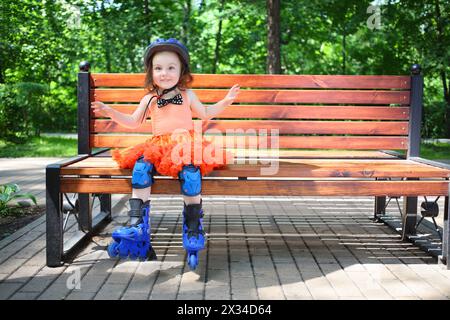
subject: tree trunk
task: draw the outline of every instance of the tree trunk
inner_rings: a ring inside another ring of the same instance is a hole
[[[151,38],[151,12],[148,0],[145,0],[144,3],[144,19],[143,19],[145,23],[147,32],[146,33],[146,42],[144,45],[146,46],[150,44]]]
[[[268,28],[268,43],[267,66],[267,73],[272,74],[281,74],[280,35],[280,0],[267,0]]]
[[[346,35],[345,30],[343,36],[342,51],[342,55],[343,59],[342,66],[342,74],[345,75],[346,73]]]
[[[107,17],[106,10],[104,4],[105,0],[102,0],[101,5],[101,15],[102,19],[101,23],[103,28],[103,47],[105,51],[104,54],[105,54],[106,70],[107,74],[112,72],[111,65],[111,59],[110,42],[108,29],[107,24]]]
[[[203,11],[204,7],[204,2],[205,1],[201,0],[200,1],[198,4],[198,9],[201,13]]]
[[[220,14],[218,30],[216,36],[216,42],[214,60],[213,66],[212,73],[215,74],[217,69],[217,66],[220,60],[220,50],[221,38],[222,26],[223,16],[224,4],[225,0],[221,0],[219,14]]]
[[[5,82],[4,76],[6,68],[4,67],[3,63],[3,59],[0,59],[0,84],[6,83]]]
[[[443,88],[444,100],[446,103],[445,121],[446,123],[446,138],[450,138],[450,95],[449,91],[450,79],[448,85],[447,82],[446,77],[446,73],[447,72],[443,71],[441,73],[441,77],[443,85]]]
[[[182,27],[182,40],[183,44],[189,48],[188,40],[189,30],[189,18],[191,14],[191,2],[190,0],[186,0],[184,8],[184,15]]]
[[[446,123],[446,134],[447,138],[450,138],[450,94],[449,92],[450,80],[448,86],[446,76],[445,68],[444,66],[440,73],[441,74],[441,78],[443,85],[443,90],[444,100],[446,103],[445,121]],[[442,23],[442,19],[439,0],[435,0],[436,19],[437,25],[437,43],[440,44],[442,43],[443,29]],[[444,60],[442,65],[447,65]],[[442,51],[445,48],[441,48]]]

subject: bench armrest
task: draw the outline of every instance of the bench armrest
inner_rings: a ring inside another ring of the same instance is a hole
[[[90,155],[86,154],[80,154],[76,156],[66,159],[64,159],[58,162],[52,163],[48,165],[47,164],[47,168],[60,168],[83,160],[91,156],[98,156],[110,150],[109,148],[103,148]]]
[[[97,151],[92,153],[91,156],[100,157],[109,157],[112,155],[108,154],[103,154],[106,153],[107,153],[112,149],[108,148],[100,148],[102,149],[98,150]]]
[[[52,169],[59,168],[75,163],[83,160],[89,157],[89,155],[85,154],[81,154],[83,155],[78,155],[71,158],[60,160],[62,161],[57,162],[47,165],[46,169]]]
[[[409,157],[408,160],[410,160],[425,164],[448,170],[450,170],[450,164],[448,164],[431,160],[422,158],[420,157]]]
[[[381,152],[397,157],[401,159],[406,159],[406,155],[398,152],[397,151],[389,150],[380,150]]]

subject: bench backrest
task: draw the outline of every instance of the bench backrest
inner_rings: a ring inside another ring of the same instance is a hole
[[[209,121],[204,129],[219,129],[225,136],[226,130],[242,135],[252,135],[266,132],[270,135],[272,129],[279,129],[279,149],[336,149],[359,150],[406,150],[408,156],[418,156],[420,140],[420,127],[422,104],[423,79],[416,64],[412,76],[342,75],[248,75],[194,74],[193,89],[204,104],[212,104],[222,99],[226,94],[231,86],[237,83],[241,85],[241,92],[236,101],[215,119]],[[122,112],[132,114],[141,98],[147,93],[143,90],[144,74],[114,74],[79,72],[79,153],[90,153],[94,147],[126,147],[144,141],[151,132],[151,120],[137,129],[127,129],[107,119],[102,119],[90,109],[90,101],[97,100],[107,103]]]

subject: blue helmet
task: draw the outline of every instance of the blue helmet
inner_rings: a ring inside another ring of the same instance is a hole
[[[150,65],[151,59],[155,53],[163,51],[170,51],[178,53],[182,59],[182,64],[183,62],[186,66],[190,66],[189,65],[190,58],[188,50],[181,42],[176,39],[172,38],[168,39],[159,38],[151,43],[145,50],[144,57],[144,63],[147,70]]]

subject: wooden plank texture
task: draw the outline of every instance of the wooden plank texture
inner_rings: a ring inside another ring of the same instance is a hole
[[[241,90],[238,96],[235,100],[235,103],[309,103],[332,104],[338,103],[349,104],[376,104],[380,105],[387,104],[395,104],[406,105],[410,103],[410,91],[357,90]],[[93,93],[93,99],[104,102],[139,102],[146,93],[144,89],[95,89]],[[204,103],[218,102],[224,98],[229,90],[213,89],[194,89],[195,92],[200,100]]]
[[[269,167],[275,169],[265,174],[271,174],[267,177],[290,177],[313,178],[341,177],[354,178],[397,177],[414,177],[421,178],[438,177],[443,178],[450,177],[450,170],[446,170],[423,164],[407,160],[380,160],[348,159],[274,159],[267,161],[265,159],[241,160],[236,159],[233,163],[228,164],[226,168],[218,169],[207,175],[210,177],[256,177],[263,176]],[[100,158],[92,157],[87,159],[62,168],[61,175],[114,175],[118,176],[123,175],[131,176],[131,169],[120,169],[112,158]]]
[[[364,149],[403,150],[407,149],[407,138],[403,137],[389,136],[372,136],[368,137],[362,136],[279,136],[278,140],[275,136],[273,139],[279,141],[279,148],[332,149]],[[93,134],[91,137],[91,147],[115,147],[119,148],[132,146],[145,141],[151,137],[148,135],[107,135]],[[237,137],[229,136],[209,136],[208,139],[224,146],[235,148],[239,146],[253,148],[259,147],[254,143],[254,138]],[[256,142],[267,140],[267,147],[270,148],[272,141],[263,137]]]
[[[262,158],[299,159],[363,159],[367,160],[374,159],[391,159],[395,160],[400,158],[399,157],[383,151],[363,150],[307,150],[283,149],[273,150],[273,152],[268,152],[268,150],[260,149],[245,149],[227,148],[227,151],[232,152],[236,158]],[[108,149],[103,152],[101,157],[111,157],[111,149]]]
[[[218,118],[251,118],[274,119],[333,119],[340,120],[344,119],[353,120],[409,120],[409,107],[397,107],[393,106],[389,107],[357,106],[304,106],[282,105],[231,105],[224,110]],[[127,114],[132,114],[137,107],[137,104],[106,104],[120,112]],[[104,118],[104,117],[93,111],[93,118]]]
[[[230,87],[237,83],[242,87],[267,88],[342,88],[365,89],[410,89],[410,76],[368,75],[280,75],[253,74],[193,74],[193,87],[214,88],[219,88]],[[107,73],[109,74],[96,73],[92,73],[92,86],[97,87],[143,87],[145,74]]]
[[[261,180],[255,181],[233,180],[204,180],[202,186],[202,195],[219,195],[292,196],[419,196],[423,195],[436,196],[443,196],[448,195],[448,181],[442,181],[299,181]],[[131,192],[131,179],[97,179],[75,178],[61,178],[61,192],[78,193],[122,193],[126,194]],[[156,181],[152,188],[152,194],[180,194],[179,180],[162,179]]]
[[[211,120],[205,123],[203,130],[218,130],[224,134],[229,130],[268,130],[275,129],[279,130],[279,134],[345,134],[368,135],[408,135],[408,122],[390,122],[368,121],[304,121],[244,120]],[[152,133],[151,121],[148,121],[136,129],[129,128],[121,126],[115,122],[108,120],[95,120],[91,123],[93,127],[91,131],[97,133],[134,133],[138,132],[147,133]]]

